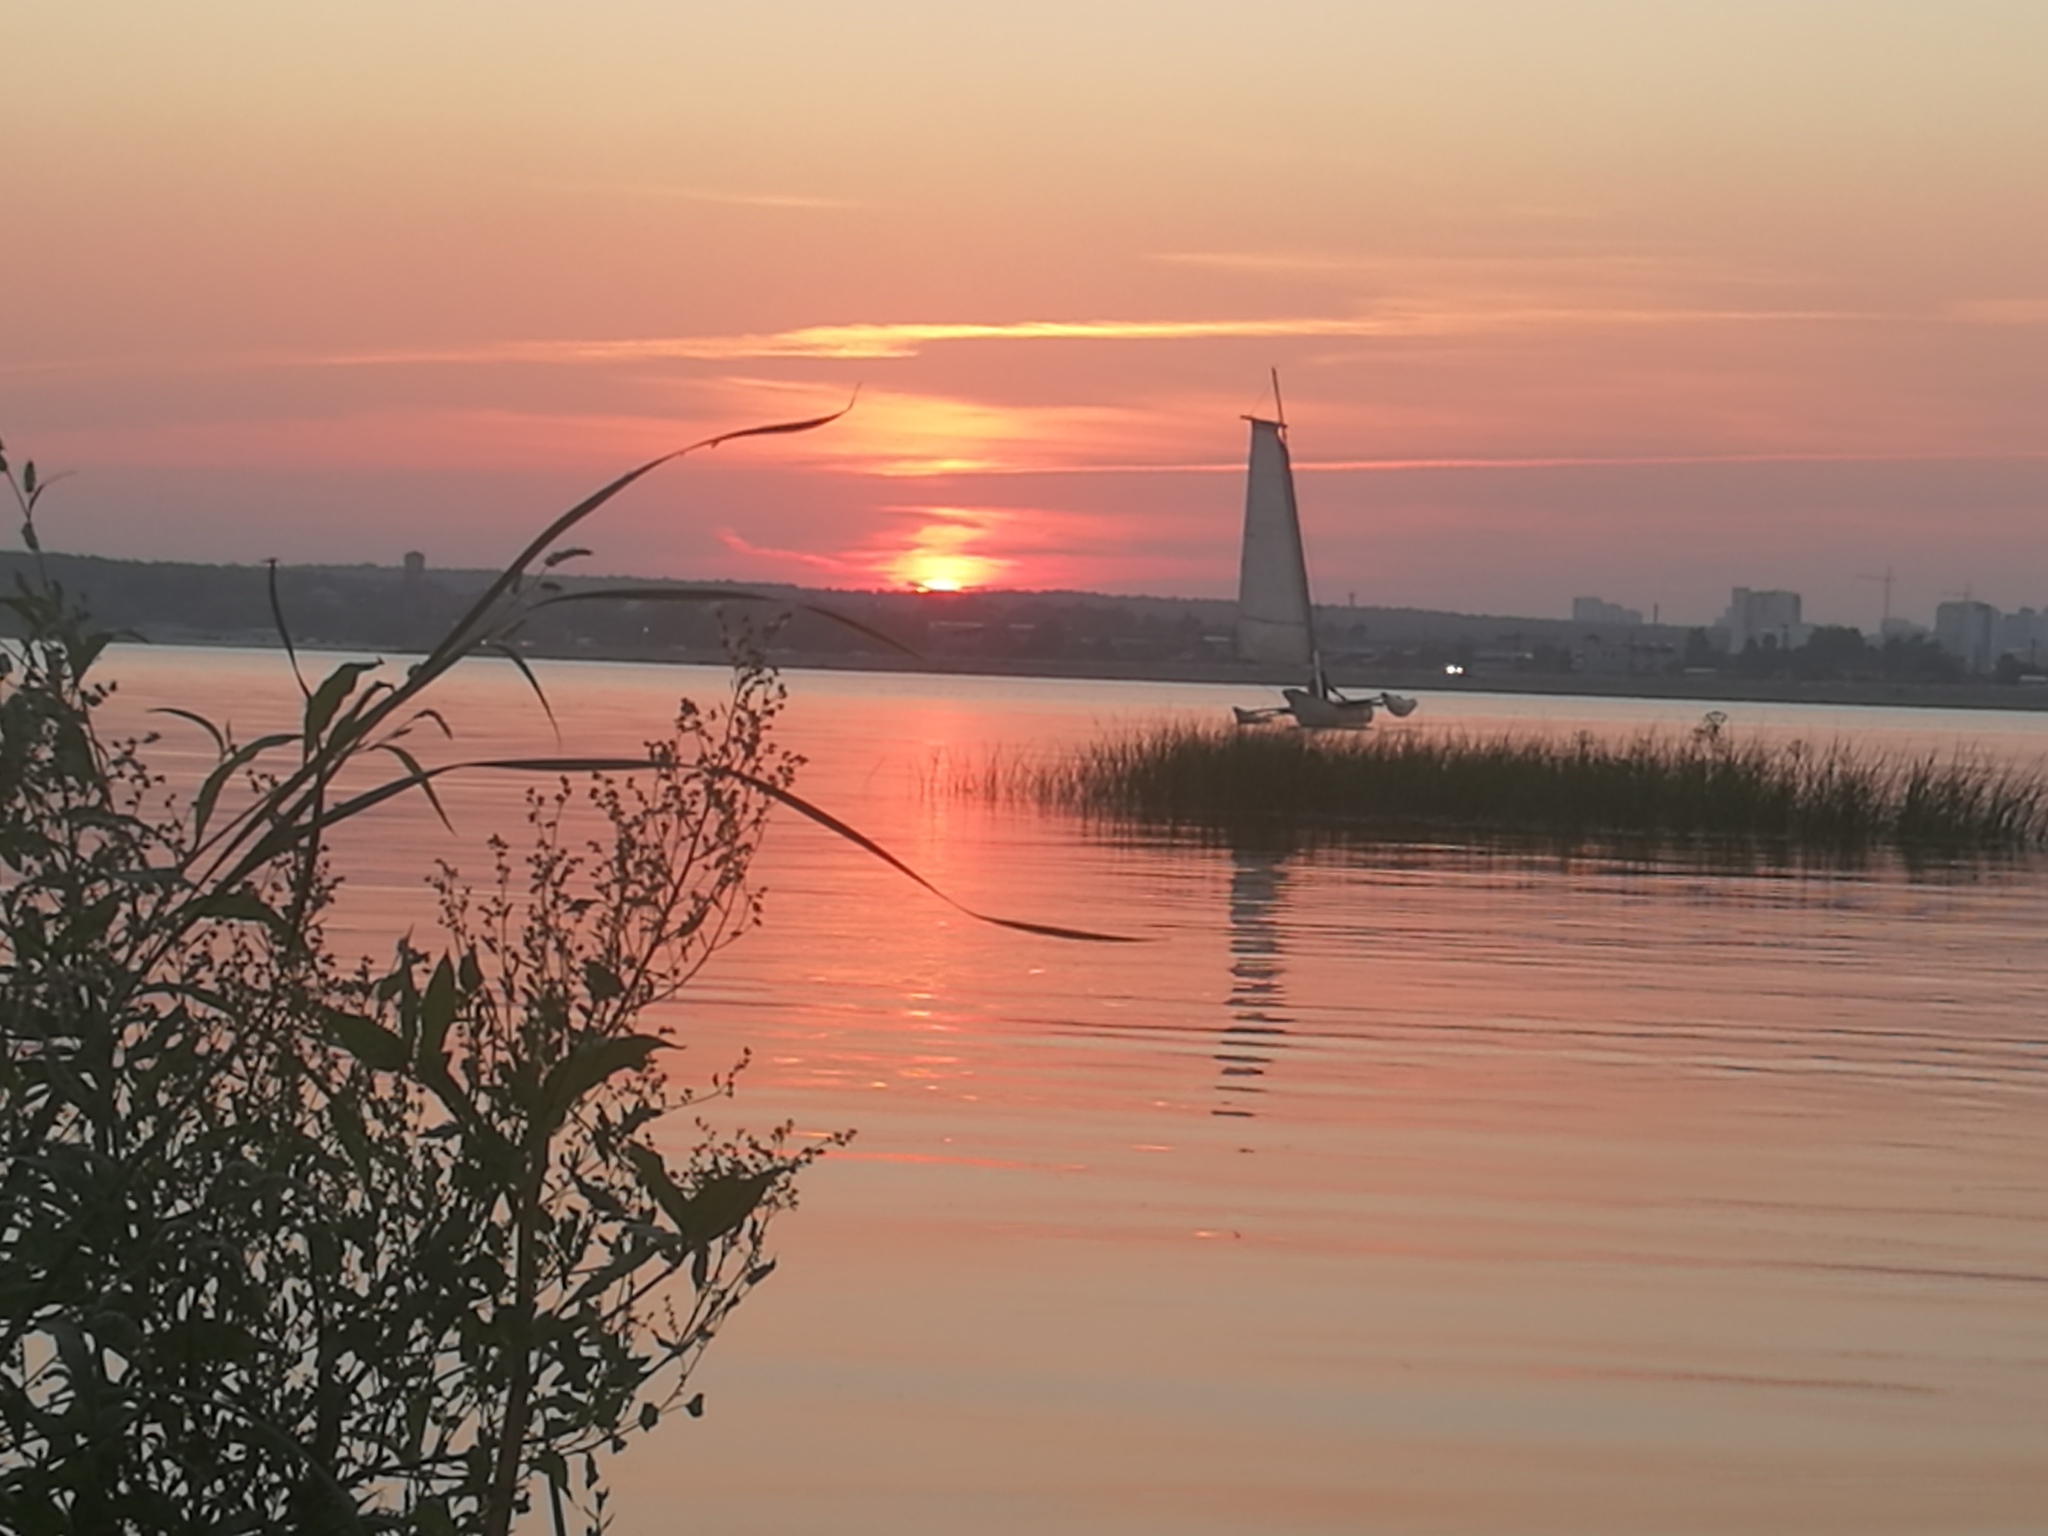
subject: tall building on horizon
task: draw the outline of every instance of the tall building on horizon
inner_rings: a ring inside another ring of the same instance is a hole
[[[1992,671],[1998,649],[1996,642],[2000,618],[1999,610],[1990,604],[1971,598],[1939,602],[1936,611],[1934,632],[1936,644],[1961,661],[1968,672],[1975,674]]]
[[[1573,623],[1631,627],[1640,626],[1643,621],[1642,611],[1607,602],[1599,597],[1574,597],[1572,605]]]
[[[2038,610],[2031,607],[2023,607],[2015,612],[2002,614],[1996,626],[1995,648],[1999,655],[2011,654],[2026,667],[2038,669],[2048,659],[2048,609]]]
[[[1737,587],[1732,590],[1730,604],[1723,619],[1723,626],[1728,632],[1730,654],[1739,655],[1752,643],[1783,649],[1793,649],[1804,644],[1812,629],[1801,618],[1802,600],[1799,593],[1780,589],[1759,590]]]

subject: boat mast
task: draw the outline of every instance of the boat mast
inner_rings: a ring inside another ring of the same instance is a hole
[[[1330,698],[1334,692],[1327,679],[1315,634],[1313,607],[1306,588],[1306,566],[1303,560],[1303,588],[1304,620],[1308,635],[1311,689],[1319,698]],[[1277,366],[1269,369],[1275,405],[1275,423],[1282,442],[1286,440],[1286,425],[1283,399]],[[1292,504],[1291,467],[1289,500]],[[1299,534],[1297,521],[1295,539],[1299,544]]]

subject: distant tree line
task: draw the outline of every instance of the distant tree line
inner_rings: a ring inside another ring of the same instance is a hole
[[[1891,636],[1874,646],[1859,630],[1848,626],[1815,627],[1804,646],[1780,648],[1772,636],[1753,642],[1723,662],[1722,670],[1732,675],[1752,679],[1785,678],[1800,680],[1873,680],[1908,683],[1949,683],[1962,681],[1966,674],[1962,662],[1926,635]]]
[[[1224,600],[1049,592],[817,591],[779,584],[634,580],[634,598],[570,603],[538,610],[506,642],[531,655],[722,662],[726,616],[718,603],[677,598],[726,590],[783,600],[788,610],[771,642],[783,659],[902,666],[906,650],[945,667],[1015,671],[1039,663],[1065,669],[1201,668],[1233,660],[1234,603]],[[1589,628],[1568,621],[1471,615],[1417,609],[1336,607],[1318,613],[1326,660],[1340,669],[1511,671],[1536,675],[1709,673],[1742,679],[1940,684],[1966,680],[1966,665],[1928,636],[1892,636],[1874,644],[1852,626],[1820,626],[1798,647],[1767,636],[1730,655],[1707,629],[1660,626]],[[49,576],[116,632],[160,642],[273,643],[272,595],[302,644],[377,653],[422,651],[484,590],[492,573],[427,567],[211,565],[48,555]],[[572,594],[619,587],[620,580],[549,573],[535,579],[552,590]],[[2008,655],[1995,664],[1993,680],[2016,683],[2026,667]],[[0,586],[23,574],[20,558],[0,554]],[[820,609],[857,621],[851,625],[828,618]]]

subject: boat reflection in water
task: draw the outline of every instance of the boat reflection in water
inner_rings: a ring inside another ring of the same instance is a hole
[[[1277,1050],[1282,1049],[1292,1020],[1284,1010],[1281,909],[1288,880],[1285,854],[1267,850],[1233,848],[1229,904],[1230,988],[1228,1003],[1230,1022],[1225,1026],[1215,1057],[1221,1068],[1218,1090],[1223,1097],[1211,1112],[1216,1116],[1251,1117],[1255,1112],[1250,1096],[1265,1092],[1263,1077]]]

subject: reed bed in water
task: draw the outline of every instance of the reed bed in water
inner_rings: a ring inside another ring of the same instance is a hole
[[[1154,829],[1235,835],[1265,831],[1337,836],[1535,836],[1568,840],[1739,841],[1818,851],[1868,848],[2008,852],[2048,848],[2048,775],[1960,755],[1911,757],[1800,743],[1733,742],[1713,724],[1686,736],[1648,734],[1629,740],[1393,731],[1341,734],[1180,724],[1100,740],[1050,762],[1002,764],[986,773],[983,791]]]

